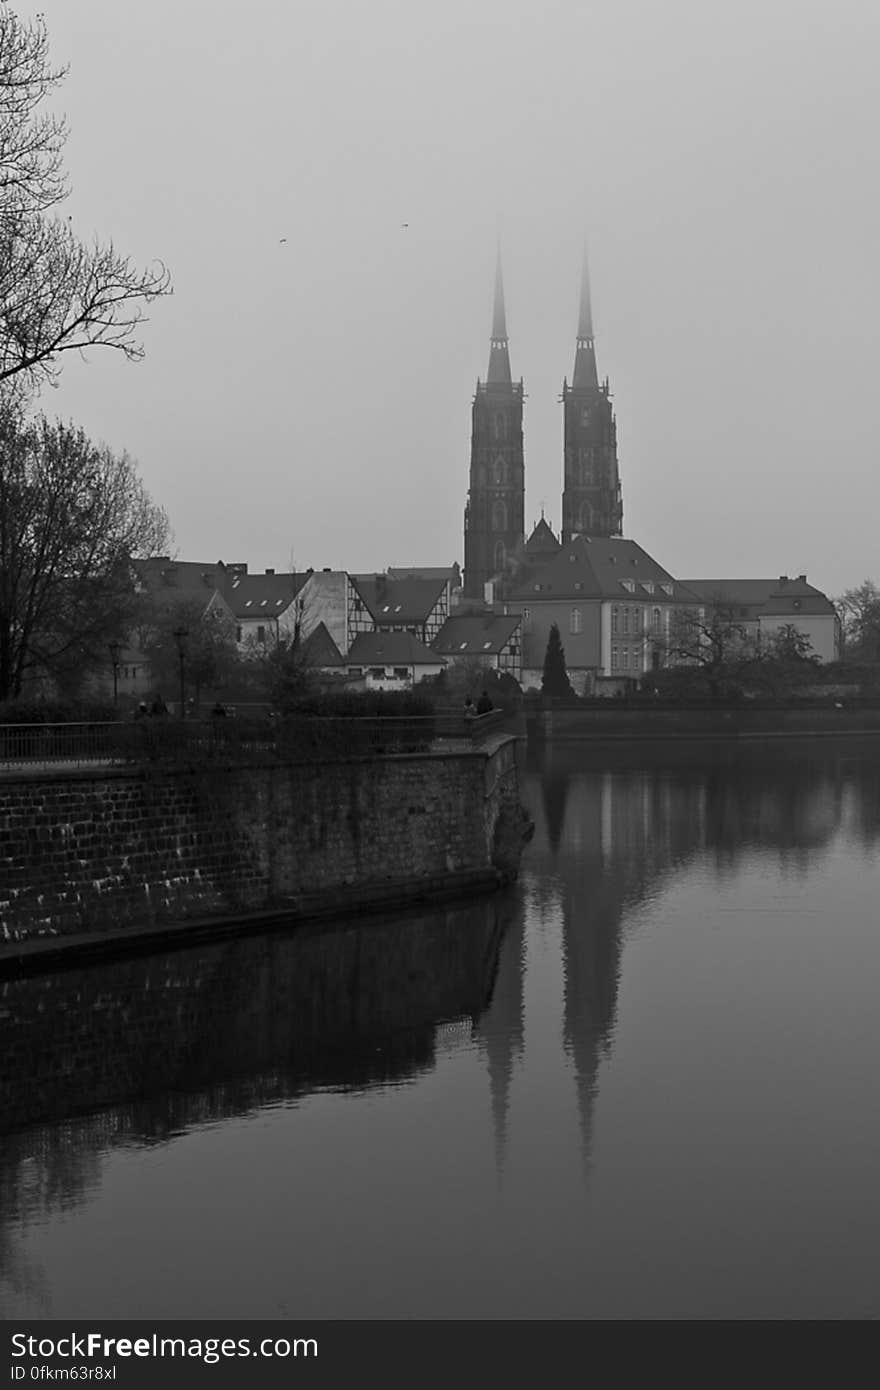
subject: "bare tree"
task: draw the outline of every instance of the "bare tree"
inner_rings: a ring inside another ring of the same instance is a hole
[[[119,635],[130,619],[134,599],[130,559],[159,552],[166,546],[169,529],[165,513],[151,501],[130,458],[93,444],[79,428],[38,418],[28,419],[14,402],[0,399],[0,700],[19,696],[26,678],[41,675],[58,679],[71,671],[83,672],[91,662],[104,661],[106,640]]]
[[[662,643],[655,644],[664,654],[669,665],[689,667],[701,678],[712,697],[717,699],[725,685],[738,684],[744,673],[757,659],[757,644],[745,624],[738,617],[734,608],[721,598],[700,608],[681,608],[672,614],[668,638]]]
[[[145,320],[145,306],[171,291],[170,276],[162,264],[140,271],[110,243],[85,245],[53,210],[68,194],[61,157],[68,132],[64,121],[41,109],[46,97],[65,77],[66,69],[53,66],[49,57],[47,29],[42,15],[26,23],[11,10],[7,0],[0,0],[0,383],[20,379],[29,390],[58,375],[60,354],[93,346],[113,347],[134,361],[144,355],[136,330]]]
[[[872,579],[865,579],[861,584],[848,590],[835,601],[842,623],[847,657],[874,663],[880,657],[880,589]]]

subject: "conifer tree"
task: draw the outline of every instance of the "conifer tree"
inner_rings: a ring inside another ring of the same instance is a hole
[[[558,624],[553,623],[550,628],[544,661],[542,679],[542,693],[549,696],[562,697],[573,694],[566,667],[564,651],[561,641]]]

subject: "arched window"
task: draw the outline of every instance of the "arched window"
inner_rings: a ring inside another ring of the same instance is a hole
[[[506,420],[504,414],[500,412],[496,414],[494,424],[494,434],[496,440],[502,440],[506,439]]]
[[[569,627],[570,634],[580,634],[582,630],[582,611],[575,607],[570,610]]]
[[[654,633],[659,633],[661,630],[661,611],[659,607],[655,607],[653,610],[653,629]]]
[[[611,612],[611,630],[613,635],[618,635],[619,631],[619,607],[613,604]]]
[[[593,526],[593,510],[588,500],[581,503],[580,514],[580,530],[582,534],[590,534]]]
[[[593,469],[592,450],[588,448],[582,451],[581,474],[582,485],[591,486],[593,482]]]
[[[495,484],[499,486],[504,486],[506,482],[506,468],[504,459],[500,457],[496,459],[494,473]]]
[[[507,510],[504,501],[499,499],[494,502],[492,509],[492,530],[503,532],[507,531]]]
[[[611,653],[611,665],[612,669],[617,669],[619,662],[618,646],[612,646]]]
[[[494,568],[496,573],[500,573],[505,569],[506,553],[504,543],[500,541],[496,543],[494,550]]]

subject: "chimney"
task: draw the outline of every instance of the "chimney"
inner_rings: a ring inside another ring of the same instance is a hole
[[[802,574],[797,577],[799,582],[806,583],[806,574]]]
[[[326,573],[330,573],[332,572],[331,567],[323,567],[323,571],[322,572]]]
[[[786,587],[789,581],[789,577],[786,575],[782,575],[784,576],[780,576],[779,581],[780,587]]]
[[[275,572],[275,568],[266,568],[264,573],[268,576],[274,576]]]

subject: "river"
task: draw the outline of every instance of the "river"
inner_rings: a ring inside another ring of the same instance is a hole
[[[0,1314],[7,1318],[871,1318],[880,1314],[880,1115],[876,1067],[880,1048],[880,740],[647,745],[609,751],[575,743],[528,750],[522,793],[537,825],[514,888],[467,905],[270,934],[0,984]]]

